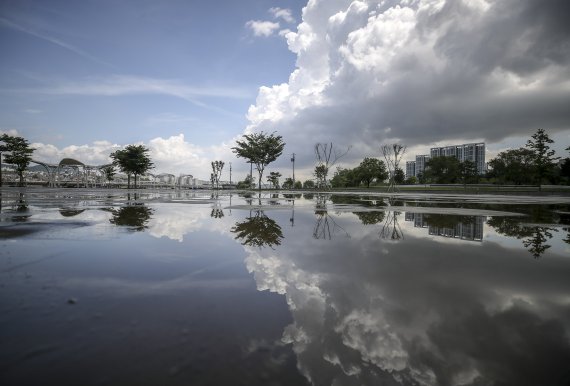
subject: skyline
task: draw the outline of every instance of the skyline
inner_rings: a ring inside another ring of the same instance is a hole
[[[506,0],[496,1],[356,1],[334,0],[289,1],[197,2],[173,1],[157,3],[149,0],[144,2],[3,1],[0,7],[0,46],[5,54],[0,62],[0,131],[22,135],[37,148],[33,158],[53,163],[66,155],[87,163],[104,163],[117,147],[141,142],[149,147],[158,172],[187,173],[206,180],[210,172],[210,162],[217,159],[232,163],[234,179],[242,179],[250,169],[230,152],[236,138],[253,131],[277,132],[287,142],[282,157],[268,168],[281,171],[284,178],[291,175],[290,153],[296,153],[295,175],[307,180],[314,165],[313,142],[332,142],[340,148],[353,147],[341,164],[352,167],[367,155],[381,158],[380,143],[397,141],[409,146],[404,162],[432,147],[457,143],[486,142],[488,160],[502,149],[521,147],[538,128],[544,128],[554,141],[558,156],[568,156],[563,150],[570,144],[570,49],[570,29],[565,22],[570,6],[561,0],[547,2]]]

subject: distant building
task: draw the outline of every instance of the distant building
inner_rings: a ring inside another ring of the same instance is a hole
[[[455,145],[443,147],[430,148],[430,157],[449,156],[456,157],[461,163],[468,160],[473,162],[477,166],[478,174],[483,174],[486,172],[485,151],[485,143],[471,143],[469,144]]]
[[[417,177],[421,174],[423,174],[425,170],[426,162],[430,159],[430,155],[416,155],[415,168],[415,176]]]
[[[416,167],[416,162],[414,161],[407,161],[406,164],[406,178],[415,177],[416,175],[415,169]]]

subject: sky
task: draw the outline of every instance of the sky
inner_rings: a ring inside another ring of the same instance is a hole
[[[291,177],[291,153],[296,153],[296,179],[309,179],[315,164],[314,143],[332,143],[340,151],[351,149],[338,165],[354,168],[364,157],[381,157],[381,144],[399,142],[408,146],[406,159],[429,152],[429,147],[484,141],[487,145],[487,160],[506,149],[520,147],[541,127],[556,141],[553,146],[559,156],[569,156],[564,149],[570,145],[570,3],[566,0],[358,0],[221,0],[213,2],[190,0],[83,0],[1,0],[0,13],[0,131],[23,136],[33,144],[35,160],[56,163],[65,156],[93,165],[107,163],[111,152],[131,143],[148,146],[157,173],[189,174],[208,180],[213,159],[227,162],[222,178],[228,180],[231,161],[234,180],[243,179],[249,168],[243,159],[237,159],[230,149],[243,134],[262,131],[282,135],[286,145],[283,155],[267,168]]]

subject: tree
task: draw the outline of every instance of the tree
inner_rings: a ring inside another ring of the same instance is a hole
[[[305,189],[313,189],[315,188],[315,184],[313,180],[306,180],[305,182],[304,180],[303,187]]]
[[[560,157],[554,157],[555,151],[550,149],[549,144],[554,142],[546,133],[543,129],[538,129],[536,133],[527,142],[525,146],[533,152],[533,158],[535,169],[535,179],[539,186],[539,190],[543,179],[551,172],[554,167],[554,162]]]
[[[297,180],[296,182],[295,180],[293,187],[296,189],[302,189],[302,185],[301,181]]]
[[[287,178],[286,178],[282,186],[284,190],[285,189],[292,189],[294,185],[293,179],[289,177]]]
[[[314,171],[314,175],[317,180],[317,187],[321,189],[322,189],[327,187],[327,182],[328,168],[323,164],[321,164],[316,166]]]
[[[401,168],[397,168],[394,175],[394,180],[396,184],[403,184],[405,180],[405,173]]]
[[[367,157],[359,164],[357,173],[359,180],[364,182],[369,189],[371,183],[375,178],[379,181],[385,180],[388,176],[384,162],[375,158]]]
[[[358,172],[358,168],[352,169],[348,169],[337,167],[337,170],[331,180],[331,185],[334,187],[354,187],[359,186],[361,181]]]
[[[346,151],[342,152],[334,147],[332,141],[330,144],[326,143],[317,143],[314,147],[317,164],[315,168],[315,175],[317,178],[317,187],[322,188],[328,187],[328,174],[330,170],[338,161],[341,158],[349,152],[351,147],[349,146]]]
[[[102,171],[106,180],[109,185],[112,180],[113,180],[116,173],[115,174],[115,170],[114,166],[108,166],[104,168],[103,167]]]
[[[402,158],[406,151],[407,147],[400,144],[392,144],[388,145],[384,145],[380,148],[385,159],[388,172],[390,178],[388,191],[395,190],[396,181],[395,180],[396,171],[399,167],[399,164]]]
[[[130,228],[130,230],[137,231],[143,231],[148,228],[148,223],[154,211],[153,209],[145,206],[125,206],[118,209],[107,209],[112,213],[113,217],[109,220],[111,224],[119,226],[125,226]]]
[[[255,183],[254,178],[250,175],[248,174],[244,180],[245,181],[239,181],[237,185],[237,188],[240,189],[251,189],[252,187]]]
[[[468,183],[478,183],[478,172],[476,164],[470,160],[466,160],[460,163],[459,168],[459,172],[462,183],[463,181],[464,187]]]
[[[224,162],[220,160],[220,161],[216,160],[211,162],[211,165],[213,173],[212,172],[213,181],[212,181],[215,186],[216,189],[219,189],[219,184],[223,168],[225,164]]]
[[[232,148],[237,157],[246,159],[255,165],[259,175],[259,190],[261,190],[261,183],[264,170],[266,166],[277,159],[282,154],[285,144],[283,141],[281,136],[276,136],[275,133],[269,134],[263,132],[250,134],[243,135],[244,141],[236,141],[237,146]]]
[[[533,182],[534,170],[534,156],[531,150],[523,148],[502,151],[496,157],[488,162],[491,169],[489,176],[496,178],[498,182],[518,185],[525,184],[529,184]]]
[[[31,155],[35,149],[29,147],[29,142],[25,139],[18,136],[11,136],[4,133],[0,138],[5,144],[3,149],[8,152],[5,157],[5,161],[6,163],[15,165],[19,178],[19,185],[24,187],[24,176],[23,174],[31,161]]]
[[[131,174],[134,175],[135,181],[135,190],[137,186],[137,176],[145,173],[149,170],[153,168],[153,163],[148,155],[149,149],[142,145],[128,145],[124,149],[113,152],[110,156],[113,160],[113,164],[119,167],[121,171],[127,174],[128,178],[128,187],[130,190],[130,178]]]
[[[245,219],[245,221],[236,223],[231,232],[236,234],[235,240],[239,239],[242,241],[242,245],[246,245],[260,248],[267,246],[271,248],[280,245],[283,238],[282,229],[276,222],[265,215],[264,212],[259,210],[254,213],[256,214]]]
[[[283,175],[279,172],[270,172],[270,174],[271,175],[267,176],[267,181],[271,184],[272,184],[275,189],[279,189],[279,178]]]
[[[424,172],[424,175],[426,179],[434,183],[443,184],[456,183],[460,178],[460,162],[456,157],[450,156],[442,156],[438,157],[431,157],[426,163],[426,168]]]

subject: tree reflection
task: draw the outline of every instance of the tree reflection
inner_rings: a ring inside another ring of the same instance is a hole
[[[552,231],[557,232],[558,230],[550,227],[535,225],[521,225],[519,219],[504,217],[492,217],[487,222],[487,224],[493,227],[497,233],[510,237],[521,239],[525,248],[530,252],[532,256],[536,259],[540,258],[551,246],[546,242],[553,237]]]
[[[380,233],[380,237],[384,239],[397,240],[403,239],[404,235],[402,230],[399,224],[398,218],[401,213],[397,211],[388,211]]]
[[[107,209],[114,216],[109,220],[111,224],[119,226],[125,226],[130,227],[131,230],[136,231],[142,231],[148,228],[147,224],[155,210],[148,207],[140,205],[132,205],[130,206],[125,206],[118,209]]]
[[[383,221],[385,217],[385,212],[383,211],[372,211],[368,212],[353,212],[359,219],[363,225],[373,225],[379,223]]]
[[[262,210],[257,210],[253,216],[251,215],[242,222],[238,222],[231,230],[231,232],[236,234],[235,240],[239,239],[242,241],[242,245],[247,245],[257,247],[262,247],[267,246],[273,248],[273,246],[280,245],[283,238],[283,234],[280,226],[272,219],[266,216]]]
[[[224,217],[224,212],[222,209],[218,208],[212,208],[210,216],[213,218],[218,219],[220,219]]]

